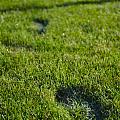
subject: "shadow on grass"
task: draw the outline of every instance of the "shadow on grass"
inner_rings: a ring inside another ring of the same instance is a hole
[[[109,117],[110,113],[113,109],[112,110],[113,106],[110,104],[108,105],[101,103],[101,97],[100,95],[96,95],[95,90],[91,91],[83,86],[74,86],[72,87],[66,87],[68,88],[62,87],[57,91],[56,96],[57,102],[62,103],[66,106],[66,105],[69,106],[71,105],[70,101],[73,100],[73,101],[77,101],[78,104],[84,104],[81,106],[88,106],[89,109],[87,119],[92,120],[90,119],[94,120],[93,119],[91,115],[91,111],[93,115],[94,113],[94,119],[99,120],[103,120]]]
[[[43,52],[45,48],[48,48],[46,47],[44,46],[50,46],[45,42],[44,41],[42,42],[43,41],[39,42],[38,46],[37,44],[33,44],[30,42],[27,43],[26,41],[18,41],[20,40],[17,41],[13,39],[9,39],[9,37],[7,37],[5,38],[0,41],[2,44],[3,45],[9,48],[13,48],[22,49],[22,48],[28,50],[35,50],[39,51],[39,47],[40,49],[41,47]],[[46,30],[46,26],[50,23],[49,22],[47,19],[43,19],[35,18],[37,19],[33,19],[33,21],[36,25],[35,31],[39,33],[37,34],[45,34]],[[34,29],[31,30],[34,31]]]
[[[26,6],[24,5],[20,7],[21,6],[16,6],[13,8],[0,9],[0,12],[4,12],[17,11],[25,11],[34,10],[32,9],[37,10],[51,9],[55,7],[56,7],[60,8],[58,7],[65,7],[77,5],[81,5],[94,4],[102,4],[106,2],[111,2],[115,0],[99,0],[97,1],[84,1],[70,2],[66,2],[61,4],[57,4],[49,6],[40,6],[36,5]]]
[[[23,49],[27,51],[36,51],[43,52],[54,51],[58,51],[56,46],[51,45],[53,44],[48,43],[45,41],[36,41],[36,43],[18,43],[17,41],[11,40],[6,40],[8,41],[4,40],[0,42],[3,43],[1,44],[8,48],[12,50],[16,50],[14,51],[18,50],[22,50]]]
[[[3,45],[8,48],[19,49],[25,49],[31,51],[29,50],[33,50],[33,49],[32,45],[24,44],[25,43],[20,43],[16,41],[7,39],[3,39],[5,40],[0,41],[2,44]]]

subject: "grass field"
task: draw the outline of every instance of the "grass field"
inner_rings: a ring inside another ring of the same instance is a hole
[[[79,0],[0,0],[0,120],[74,120],[119,120],[120,112],[120,1],[110,2],[101,2],[90,0],[83,1]]]

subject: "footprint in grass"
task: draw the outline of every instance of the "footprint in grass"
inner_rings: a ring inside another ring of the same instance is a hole
[[[37,28],[38,33],[41,34],[46,32],[46,27],[48,24],[48,20],[46,18],[45,20],[41,19],[34,19],[34,22]]]
[[[77,120],[83,119],[86,120],[86,119],[89,120],[103,120],[109,117],[109,113],[108,110],[109,110],[113,107],[109,106],[109,108],[101,103],[101,99],[100,97],[95,95],[94,92],[92,95],[89,89],[88,89],[83,86],[77,86],[75,87],[66,87],[68,88],[63,87],[58,90],[56,94],[56,96],[57,102],[61,103],[69,112],[71,116]]]

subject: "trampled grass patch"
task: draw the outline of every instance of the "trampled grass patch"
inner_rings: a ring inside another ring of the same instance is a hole
[[[22,119],[29,120],[47,119],[50,120],[118,120],[120,111],[120,21],[120,2],[118,1],[111,2],[90,0],[86,1],[76,0],[53,0],[55,1],[47,0],[1,0],[0,3],[0,119],[5,120],[15,120],[13,119],[22,120]]]

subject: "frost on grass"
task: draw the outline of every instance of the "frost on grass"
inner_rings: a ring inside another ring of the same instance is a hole
[[[43,20],[45,19],[37,19],[39,18],[35,19],[34,18],[34,22],[36,25],[38,33],[41,34],[46,32],[46,27],[48,24],[48,20],[47,19]]]
[[[82,86],[83,87],[79,87],[78,86],[74,87],[70,87],[66,88],[63,87],[58,90],[56,94],[56,98],[58,102],[62,104],[65,108],[66,109],[69,111],[71,116],[76,119],[76,118],[78,119],[82,119],[79,117],[78,117],[81,113],[82,118],[84,117],[84,119],[91,120],[104,120],[104,119],[109,117],[109,114],[106,114],[106,110],[107,111],[104,107],[101,102],[100,97],[94,95],[94,93],[92,97],[90,94],[91,92],[87,89]]]

